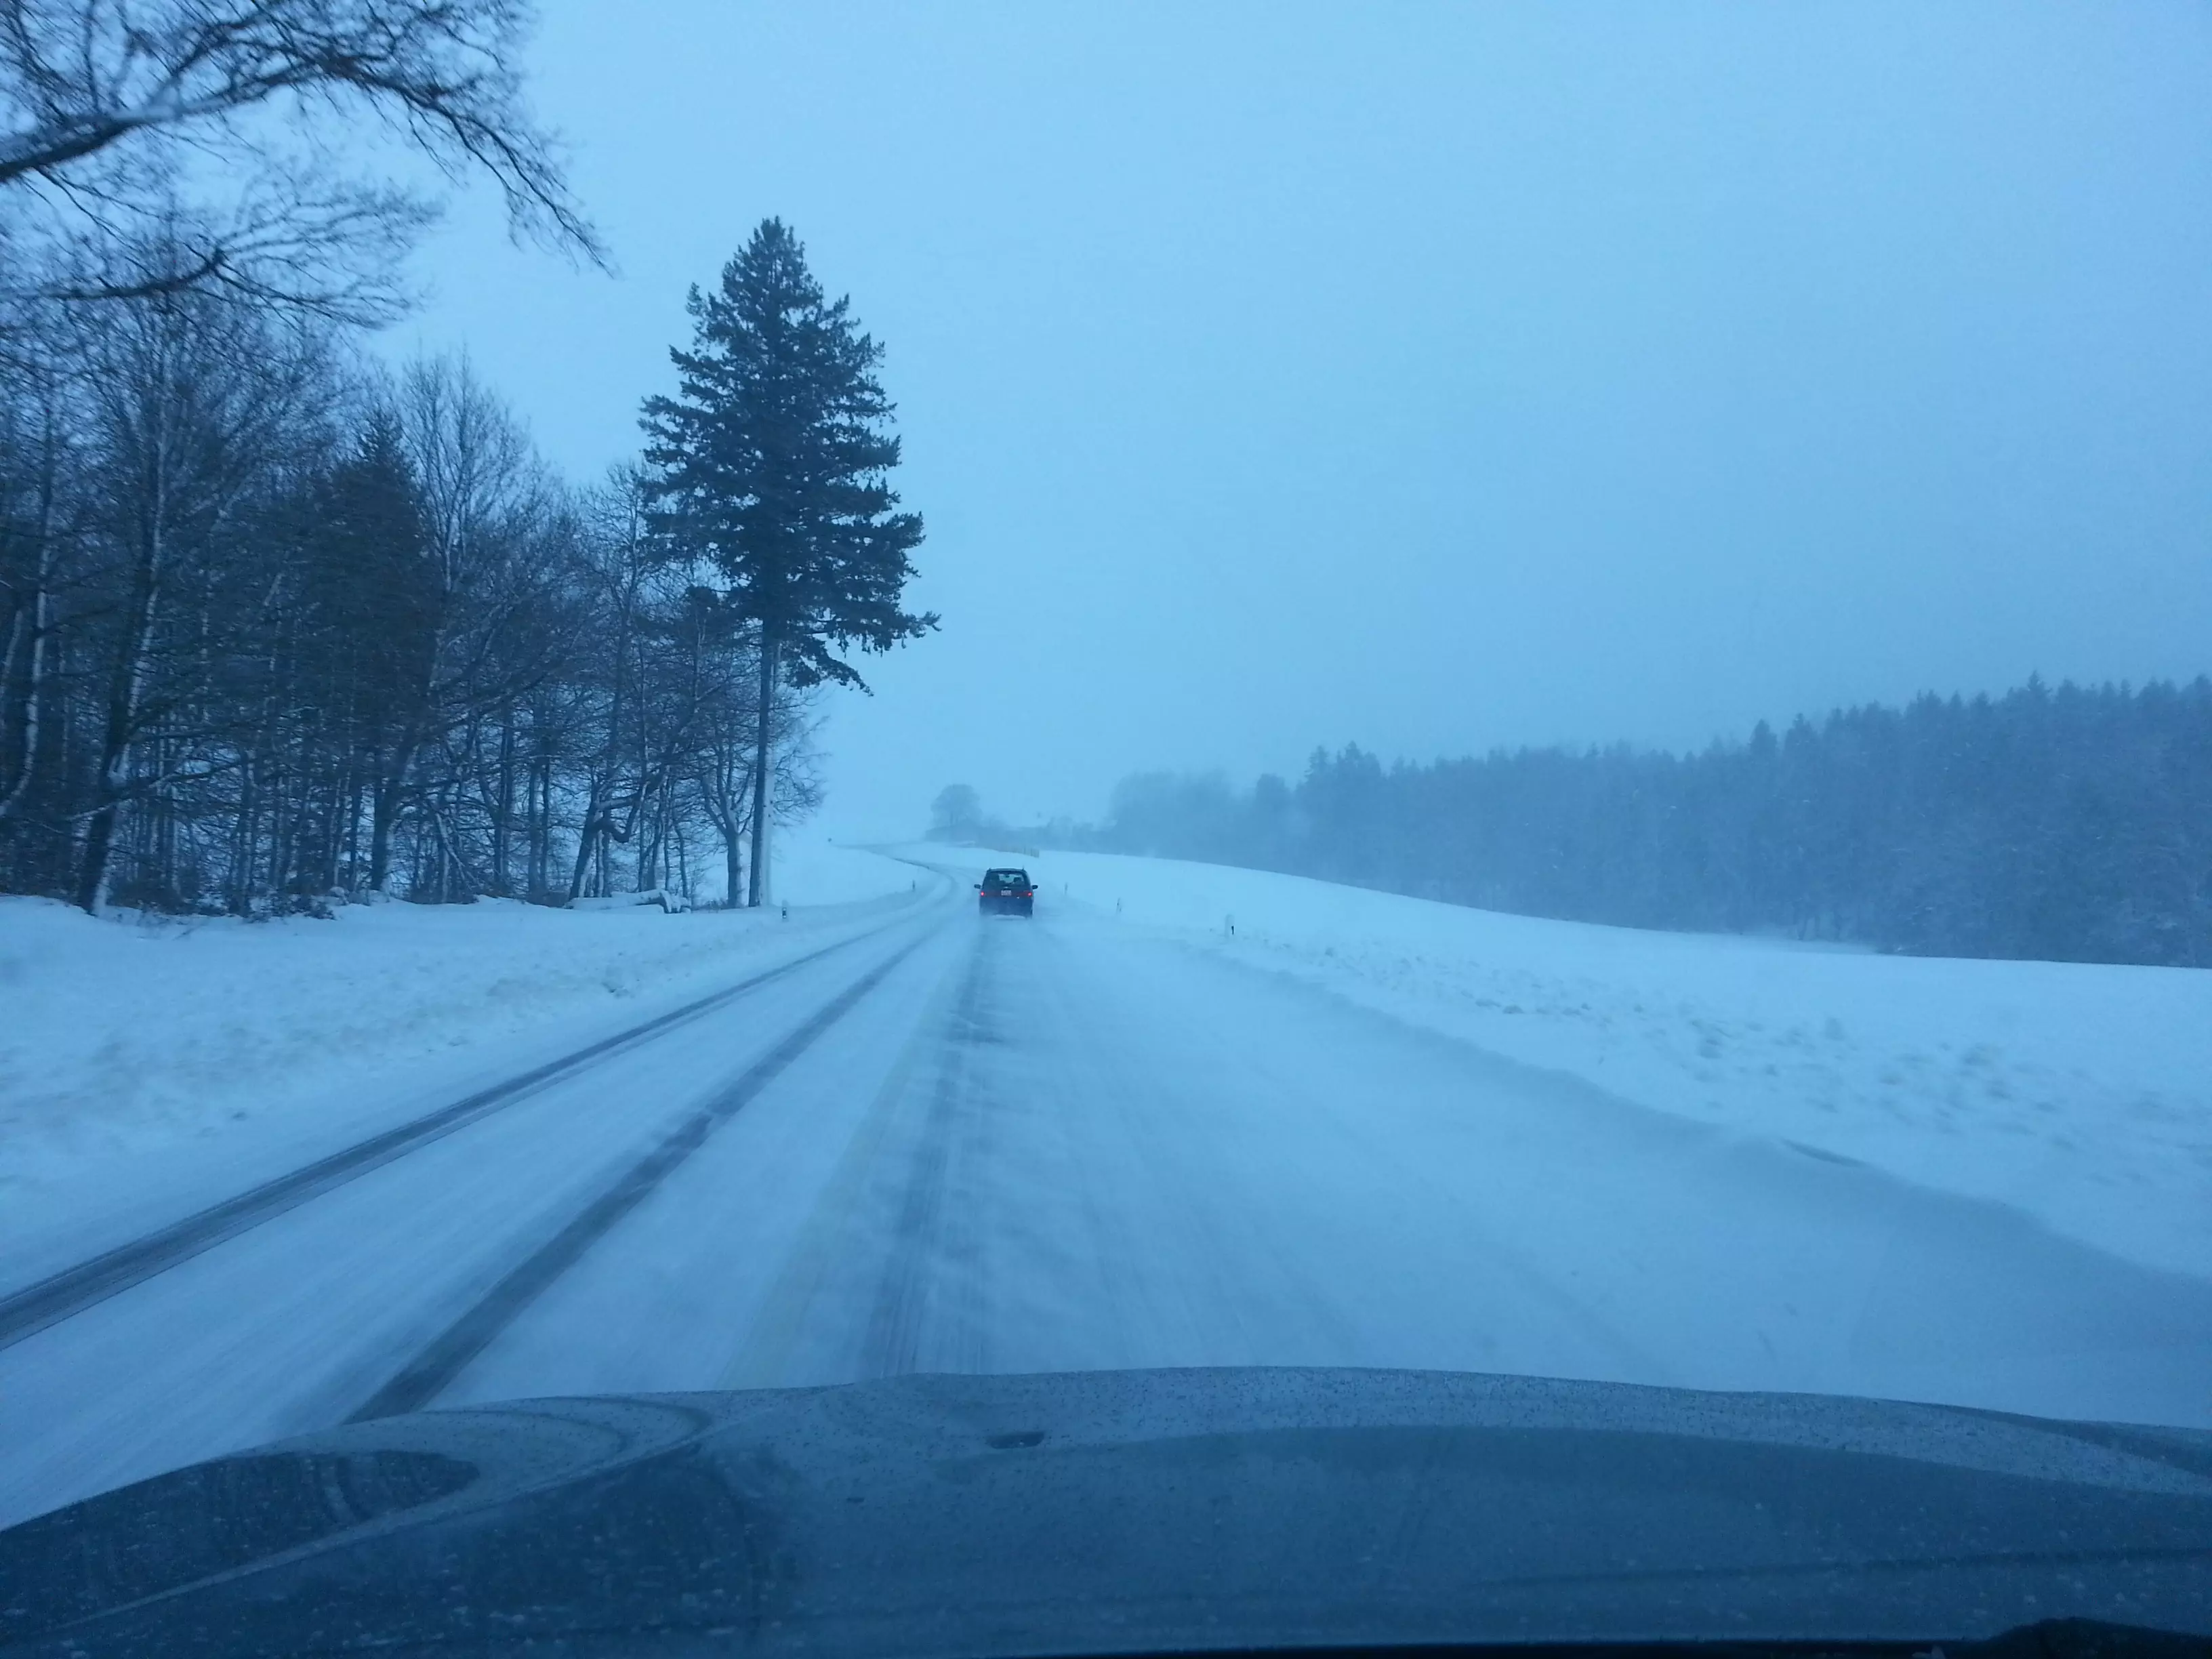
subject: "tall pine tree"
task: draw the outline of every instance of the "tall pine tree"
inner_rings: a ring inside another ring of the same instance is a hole
[[[920,516],[902,511],[887,477],[900,459],[899,441],[887,430],[893,407],[875,376],[883,350],[851,318],[848,298],[828,303],[790,229],[771,217],[725,267],[716,292],[691,291],[688,304],[696,328],[692,349],[671,351],[680,381],[676,397],[648,398],[643,414],[657,526],[690,555],[712,562],[759,632],[759,699],[754,744],[750,905],[763,902],[763,863],[771,790],[770,716],[779,681],[801,688],[826,682],[867,688],[844,651],[884,652],[936,626],[938,617],[902,611],[902,586],[914,572],[907,556],[924,535]]]

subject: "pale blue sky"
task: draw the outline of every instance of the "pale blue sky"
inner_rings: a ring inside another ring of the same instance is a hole
[[[1119,775],[1153,764],[1296,771],[1316,742],[1421,757],[1548,740],[1694,744],[1803,709],[2055,678],[2184,677],[2212,668],[2212,10],[2201,3],[1713,3],[869,5],[550,0],[532,65],[537,104],[575,143],[574,179],[622,265],[615,280],[505,246],[491,203],[465,200],[419,258],[434,301],[391,344],[465,345],[560,465],[586,477],[635,449],[638,398],[666,386],[687,284],[708,282],[758,218],[781,214],[882,341],[908,453],[900,486],[930,525],[915,601],[945,613],[943,634],[866,668],[878,696],[827,702],[832,830],[910,832],[941,784],[968,781],[1000,811],[1096,813]]]

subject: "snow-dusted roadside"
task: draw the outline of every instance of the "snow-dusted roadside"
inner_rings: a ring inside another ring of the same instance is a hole
[[[233,1186],[353,1129],[350,1121],[495,1079],[636,1023],[762,967],[866,927],[915,896],[918,871],[876,854],[794,837],[779,856],[779,887],[791,911],[667,913],[656,907],[561,912],[507,901],[440,908],[396,903],[342,907],[334,920],[98,921],[52,901],[0,897],[0,1285],[21,1279],[20,1252],[89,1212],[131,1204],[129,1189],[161,1185],[162,1167],[196,1170],[212,1187]]]
[[[1759,939],[1644,932],[1507,915],[1299,878],[1215,866],[1099,854],[1008,855],[1041,881],[1041,902],[1082,904],[1177,936],[1194,947],[1297,976],[1401,1019],[1528,1064],[1570,1074],[1641,1103],[1819,1154],[1859,1160],[1925,1186],[2015,1205],[2062,1233],[2145,1264],[2212,1277],[2212,971],[1893,957]],[[937,847],[905,849],[959,870],[994,855]]]

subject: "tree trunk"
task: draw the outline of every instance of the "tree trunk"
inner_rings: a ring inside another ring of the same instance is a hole
[[[88,825],[76,894],[78,905],[96,915],[104,907],[110,874],[110,860],[148,669],[148,656],[159,595],[167,501],[158,470],[141,526],[131,603],[112,676],[97,781],[99,804]]]
[[[514,711],[511,705],[502,711],[497,770],[497,789],[493,840],[492,886],[495,893],[504,897],[511,893],[510,848],[516,791],[515,764]]]
[[[411,739],[402,744],[389,769],[378,776],[373,785],[368,887],[383,892],[389,877],[392,836],[401,806],[405,777],[410,769],[416,744]]]
[[[49,606],[57,561],[56,544],[52,530],[55,482],[50,441],[48,453],[42,456],[37,537],[32,592],[19,611],[17,633],[11,635],[7,660],[0,669],[0,757],[15,757],[11,774],[0,782],[0,820],[10,816],[27,796],[37,764],[46,701],[51,625]],[[15,687],[18,639],[25,653],[24,693],[20,719],[9,721],[5,702]]]
[[[529,887],[532,896],[542,895],[550,884],[550,760],[541,757],[534,764],[530,787],[532,819]]]
[[[51,572],[42,562],[29,600],[18,617],[18,629],[25,656],[24,690],[20,716],[10,722],[12,732],[0,726],[0,755],[13,754],[9,775],[0,784],[0,820],[10,817],[27,797],[37,764],[46,693],[46,663],[50,633],[47,583]],[[0,697],[14,692],[17,641],[12,638],[4,678],[0,678]]]
[[[766,902],[765,881],[770,800],[770,737],[779,644],[764,623],[760,653],[759,694],[752,781],[753,813],[748,906],[757,908]]]
[[[599,779],[595,775],[588,793],[568,887],[568,897],[572,901],[583,895],[586,880],[591,870],[595,842],[599,836],[602,814],[602,796]]]

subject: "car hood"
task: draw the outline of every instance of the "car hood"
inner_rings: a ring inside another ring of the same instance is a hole
[[[0,1532],[0,1639],[78,1655],[285,1653],[423,1644],[472,1651],[738,1652],[863,1659],[1652,1638],[1970,1638],[2058,1616],[2212,1634],[2212,1433],[2081,1424],[1821,1396],[1733,1395],[1462,1374],[1273,1369],[905,1377],[811,1389],[537,1401],[414,1414],[349,1426],[159,1477]]]

